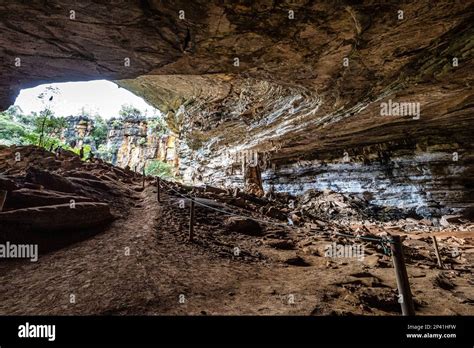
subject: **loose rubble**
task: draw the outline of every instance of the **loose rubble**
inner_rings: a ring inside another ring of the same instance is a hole
[[[1,284],[8,284],[0,294],[0,313],[90,313],[124,314],[201,313],[204,307],[208,314],[277,314],[286,313],[320,315],[381,314],[399,315],[400,311],[391,257],[383,244],[358,237],[378,238],[401,234],[417,314],[472,314],[472,266],[474,259],[472,225],[465,217],[449,216],[429,220],[397,214],[385,219],[364,200],[328,191],[310,191],[299,197],[281,193],[264,196],[209,185],[195,187],[161,179],[161,203],[156,202],[156,181],[97,160],[92,163],[80,161],[76,155],[65,152],[59,156],[32,146],[22,147],[0,147],[0,192],[6,192],[4,208],[0,214],[0,242],[14,240],[39,244],[41,256],[37,265],[20,273],[12,272],[15,266],[0,262]],[[32,297],[39,296],[38,284],[42,284],[41,273],[56,274],[60,269],[67,282],[53,282],[59,290],[75,279],[81,279],[85,288],[82,294],[92,304],[72,308],[66,305],[59,309],[43,299],[44,306],[35,308],[18,298],[15,306],[10,302],[16,287],[26,283]],[[184,309],[154,299],[153,293],[165,288],[172,293],[185,286],[187,295],[203,300]],[[195,220],[193,241],[188,240],[190,199],[195,200]],[[436,236],[444,267],[438,268],[431,236]],[[328,254],[328,247],[341,246],[341,250],[356,250],[358,255]],[[300,301],[289,307],[283,299],[294,292]],[[111,305],[123,301],[125,295],[132,306],[120,309]],[[113,276],[117,261],[126,274],[118,278]],[[85,257],[92,268],[83,273],[85,265],[77,266]],[[216,286],[232,296],[222,301]],[[130,255],[122,258],[124,246],[130,248]],[[127,287],[114,295],[109,289]],[[105,254],[92,254],[98,248],[104,249]],[[21,161],[14,161],[19,153]]]

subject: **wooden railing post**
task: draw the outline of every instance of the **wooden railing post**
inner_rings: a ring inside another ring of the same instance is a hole
[[[402,314],[405,316],[409,315],[411,316],[415,315],[414,305],[411,292],[405,263],[402,243],[399,235],[393,235],[392,238],[393,243],[389,244],[391,245],[392,258],[395,270],[396,275],[396,279],[399,295],[399,303],[401,304]]]
[[[439,250],[437,240],[435,236],[432,236],[432,239],[435,251],[436,257],[437,257],[438,265],[442,270],[444,267]]]
[[[157,176],[156,178],[157,190],[157,200],[159,204],[161,202],[160,197],[160,188],[161,184],[160,181],[160,177]]]
[[[194,226],[195,208],[195,204],[194,200],[191,200],[190,203],[190,212],[189,231],[189,240],[192,241],[193,241],[194,235]]]
[[[7,191],[5,190],[0,190],[0,212],[4,211],[3,210],[4,205],[7,197]]]

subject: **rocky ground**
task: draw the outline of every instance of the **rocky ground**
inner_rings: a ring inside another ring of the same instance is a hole
[[[311,191],[300,197],[276,194],[260,198],[241,192],[221,189],[209,186],[194,187],[163,181],[160,186],[161,203],[157,201],[157,187],[153,178],[146,178],[144,188],[142,176],[98,161],[88,164],[69,152],[54,154],[35,147],[0,147],[0,190],[7,191],[5,204],[0,217],[0,241],[36,242],[41,246],[38,263],[27,260],[1,260],[0,265],[0,314],[173,314],[210,315],[220,314],[381,315],[400,315],[392,259],[378,242],[343,237],[337,233],[373,238],[402,234],[410,283],[418,315],[472,315],[474,299],[472,268],[474,257],[473,224],[460,217],[446,216],[439,219],[421,219],[397,212],[376,210],[362,200],[328,191]],[[363,254],[348,258],[328,256],[327,247],[334,244],[354,246],[363,246]],[[193,242],[189,240],[189,196],[197,201]],[[431,239],[432,235],[437,237],[445,269],[438,268]]]

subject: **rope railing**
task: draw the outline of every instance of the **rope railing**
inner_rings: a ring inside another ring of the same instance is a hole
[[[250,219],[257,222],[290,228],[299,229],[291,224],[277,223],[272,221],[264,220],[253,217],[235,213],[216,208],[196,200],[197,197],[189,196],[181,193],[168,185],[164,180],[160,179],[159,183],[160,182],[164,184],[167,189],[172,191],[178,195],[184,198],[189,200],[193,200],[196,204],[221,213],[231,216],[235,216],[247,219]],[[344,233],[336,232],[332,232],[320,231],[320,233],[332,236],[334,235],[343,237],[363,240],[375,242],[380,243],[393,243],[392,239],[380,237],[368,237],[360,235],[353,235]]]
[[[354,235],[338,232],[332,232],[320,231],[320,234],[331,236],[339,236],[345,238],[349,238],[379,243],[383,249],[386,255],[391,255],[395,271],[397,286],[399,293],[399,297],[398,302],[400,303],[403,315],[415,315],[414,305],[409,283],[404,257],[402,242],[400,236],[396,235],[390,237],[370,237],[359,235]],[[211,210],[219,212],[229,216],[235,216],[267,224],[271,224],[288,228],[298,228],[290,224],[277,223],[248,216],[243,215],[213,207],[207,204],[197,201],[196,197],[183,194],[169,185],[163,180],[157,177],[158,202],[161,183],[167,191],[171,191],[181,197],[191,201],[189,240],[193,241],[194,209],[194,205],[197,204]]]
[[[278,223],[271,221],[259,219],[252,217],[246,216],[232,212],[227,211],[213,207],[204,203],[200,202],[195,199],[198,197],[188,196],[184,194],[183,194],[169,186],[162,180],[159,181],[164,184],[167,188],[183,198],[194,201],[195,203],[199,205],[215,211],[223,213],[230,216],[235,216],[250,219],[259,222],[263,223],[276,225],[284,227],[293,227],[293,226],[286,224],[282,223]]]

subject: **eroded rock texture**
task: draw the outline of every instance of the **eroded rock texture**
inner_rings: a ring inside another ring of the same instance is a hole
[[[72,147],[81,148],[83,145],[88,144],[95,150],[96,146],[95,142],[91,138],[91,133],[94,127],[94,121],[87,116],[69,116],[65,118],[66,122],[66,127],[62,130],[61,139]]]
[[[246,151],[257,151],[265,187],[274,184],[277,189],[298,192],[308,188],[330,188],[364,195],[376,203],[414,207],[424,214],[468,210],[473,207],[472,130],[473,122],[473,39],[474,5],[468,1],[278,1],[119,1],[101,4],[90,1],[5,2],[0,5],[0,38],[1,56],[0,107],[11,105],[18,89],[46,82],[105,78],[119,80],[120,85],[140,95],[166,114],[168,124],[179,139],[180,168],[185,179],[190,181],[242,185],[243,176],[235,162],[236,154]],[[420,105],[420,117],[381,115],[381,103],[390,102],[414,102]],[[70,19],[72,9],[76,19]]]
[[[157,160],[166,162],[176,167],[178,164],[178,158],[175,151],[175,143],[176,137],[170,134],[166,134],[157,130],[149,125],[150,120],[144,119],[129,118],[120,121],[112,120],[108,122],[107,148],[111,154],[110,163],[124,168],[128,166],[134,171],[141,173],[150,161]]]
[[[154,120],[150,118],[143,117],[113,118],[107,121],[106,125],[107,133],[106,141],[103,145],[108,153],[101,153],[98,145],[92,136],[92,133],[96,126],[93,119],[87,116],[81,115],[79,116],[70,116],[66,117],[66,127],[61,131],[61,139],[75,149],[79,149],[84,145],[89,145],[93,153],[104,160],[123,168],[128,167],[134,171],[142,173],[143,169],[152,161],[156,160],[166,162],[177,168],[179,161],[175,151],[176,145],[176,138],[173,134],[168,134],[167,130],[155,125],[150,125]]]
[[[19,243],[29,242],[39,244],[41,252],[57,248],[83,239],[101,231],[112,221],[126,213],[136,198],[133,182],[135,176],[131,171],[123,170],[98,160],[93,163],[81,161],[78,155],[65,150],[56,153],[34,146],[0,146],[0,192],[5,200],[0,208],[0,243],[10,242]]]

